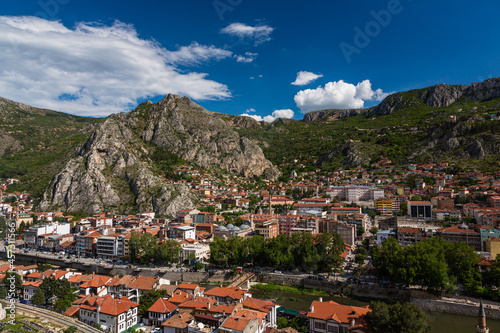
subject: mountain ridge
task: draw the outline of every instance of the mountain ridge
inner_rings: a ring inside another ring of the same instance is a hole
[[[305,114],[301,121],[306,123],[321,120],[332,120],[339,119],[350,116],[362,115],[373,116],[378,116],[390,114],[400,109],[411,106],[404,103],[404,93],[417,93],[417,97],[422,100],[425,105],[436,108],[449,106],[461,98],[472,101],[492,99],[500,97],[500,77],[498,78],[491,78],[481,82],[474,82],[469,85],[456,85],[440,84],[424,88],[414,89],[404,92],[399,92],[389,95],[377,105],[369,108],[361,109],[328,109],[312,111]]]
[[[263,176],[270,179],[276,179],[280,172],[264,157],[261,149],[248,138],[242,138],[223,120],[218,115],[203,108],[186,97],[169,94],[158,103],[144,102],[128,113],[121,113],[109,116],[102,125],[95,130],[87,141],[66,165],[63,171],[56,175],[49,185],[40,204],[42,211],[54,208],[73,211],[82,210],[94,212],[120,208],[126,212],[137,210],[146,211],[152,210],[164,215],[174,214],[177,210],[195,207],[196,198],[190,192],[188,186],[168,183],[157,174],[152,158],[152,151],[162,148],[184,160],[206,169],[218,168],[244,177]]]
[[[42,199],[38,209],[83,210],[94,212],[109,209],[124,212],[151,210],[168,215],[180,208],[192,208],[197,201],[188,188],[167,182],[160,175],[176,161],[184,161],[202,169],[250,178],[255,177],[285,180],[289,170],[275,166],[296,158],[308,160],[307,168],[324,170],[370,164],[383,157],[391,159],[397,163],[447,160],[475,168],[498,168],[500,153],[500,127],[489,115],[500,111],[500,77],[469,85],[439,85],[392,94],[378,105],[368,109],[320,110],[307,113],[302,120],[278,119],[271,123],[259,122],[251,118],[208,111],[188,98],[169,94],[156,104],[146,100],[133,110],[111,115],[104,119],[79,117],[34,107],[0,98],[0,135],[4,148],[0,144],[0,177],[21,178],[21,183],[13,186],[12,190],[25,190]]]

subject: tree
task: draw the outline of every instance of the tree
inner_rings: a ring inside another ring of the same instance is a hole
[[[409,333],[424,333],[429,332],[431,328],[427,321],[425,314],[421,309],[409,303],[389,305],[382,302],[372,302],[370,306],[372,310],[366,314],[366,320],[371,333],[398,333],[402,332]]]
[[[31,301],[34,304],[38,306],[41,306],[45,304],[45,296],[41,288],[38,288],[34,295],[32,296]]]
[[[57,312],[62,313],[72,306],[72,302],[70,298],[58,298],[55,303],[54,310]]]
[[[278,329],[280,329],[288,327],[288,320],[284,317],[279,317],[277,323]]]
[[[314,238],[314,242],[316,245],[316,251],[320,254],[319,265],[319,271],[324,272],[331,273],[333,269],[340,267],[340,266],[344,260],[341,256],[344,248],[344,243],[340,235],[336,234],[323,233],[315,236]]]
[[[364,235],[365,233],[365,228],[363,226],[359,226],[357,229],[357,236],[360,237]]]
[[[370,229],[370,232],[372,235],[376,235],[378,232],[378,228],[375,226]]]
[[[1,299],[5,299],[7,297],[8,293],[7,289],[3,286],[1,287],[0,288],[0,297]]]
[[[63,312],[72,305],[72,302],[76,299],[75,290],[71,286],[68,280],[64,279],[59,280],[52,277],[48,277],[41,283],[35,295],[39,290],[44,298],[42,304],[54,304],[56,312]],[[32,297],[33,304],[34,302]]]
[[[355,262],[358,264],[363,264],[363,263],[366,258],[366,256],[364,254],[358,253],[355,256]]]
[[[10,281],[13,278],[11,277],[14,277],[14,281],[15,289],[16,294],[20,294],[22,292],[23,286],[22,287],[23,282],[21,277],[18,273],[9,271],[6,274],[4,281],[5,282],[6,281]],[[9,282],[9,284],[10,286],[10,282]]]
[[[142,318],[143,317],[147,314],[148,310],[159,298],[163,298],[167,295],[167,291],[163,290],[153,289],[154,290],[150,290],[146,291],[143,295],[142,294],[139,300],[139,314]]]

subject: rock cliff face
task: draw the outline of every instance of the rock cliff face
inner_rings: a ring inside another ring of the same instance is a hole
[[[63,170],[53,180],[46,191],[40,204],[40,209],[45,210],[56,208],[68,211],[84,210],[89,213],[101,212],[108,210],[130,212],[137,209],[142,211],[153,210],[160,214],[172,214],[178,209],[194,207],[194,197],[186,186],[168,184],[153,173],[147,165],[141,161],[141,155],[146,153],[144,147],[127,126],[116,119],[110,117],[99,129],[95,131],[73,159],[68,162]]]
[[[312,111],[305,114],[302,120],[303,122],[308,123],[315,121],[325,121],[344,118],[344,117],[353,116],[365,113],[371,109],[325,109],[327,110]]]
[[[217,114],[207,111],[186,97],[181,97],[174,95],[169,95],[157,104],[146,106],[147,119],[142,135],[142,139],[157,146],[165,147],[185,160],[196,164],[204,168],[217,167],[245,177],[260,176],[264,175],[267,179],[275,179],[279,174],[278,170],[265,157],[261,148],[247,138],[241,137]],[[134,122],[140,111],[136,110],[127,115],[128,120]]]
[[[424,103],[429,106],[436,107],[449,106],[460,98],[464,93],[468,86],[464,85],[452,85],[441,84],[433,86],[429,89],[424,99]]]
[[[344,157],[343,158],[342,163],[346,165],[358,166],[369,162],[370,158],[361,153],[357,147],[356,148],[356,143],[351,140],[346,140],[340,149],[336,150],[333,150],[322,156],[318,159],[317,164],[320,166],[330,163],[340,156]]]
[[[91,136],[60,173],[54,178],[46,191],[40,204],[40,209],[45,210],[56,208],[67,211],[82,210],[92,213],[108,210],[128,212],[135,210],[152,210],[160,214],[171,214],[180,209],[194,207],[195,198],[186,186],[169,184],[155,174],[149,156],[151,152],[151,145],[163,147],[187,161],[194,163],[204,168],[220,168],[247,177],[263,175],[270,179],[275,179],[279,174],[278,170],[265,158],[260,148],[247,138],[242,138],[223,120],[218,115],[204,109],[187,98],[168,94],[163,100],[156,104],[149,102],[140,104],[134,111],[110,116]]]

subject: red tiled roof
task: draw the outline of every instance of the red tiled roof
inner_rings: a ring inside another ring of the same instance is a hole
[[[175,291],[171,298],[169,298],[169,302],[176,304],[179,304],[184,302],[193,298],[193,295],[179,289]]]
[[[111,280],[111,278],[105,276],[97,275],[90,280],[83,283],[78,287],[83,288],[91,288],[91,287],[95,288],[105,286],[107,282]]]
[[[151,290],[157,283],[159,278],[147,276],[140,276],[133,281],[127,286],[132,289],[147,290]]]
[[[239,300],[239,299],[243,298],[245,292],[239,288],[238,287],[234,288],[220,287],[215,287],[205,292],[204,295],[214,297],[224,297],[222,298],[228,297],[230,298]]]
[[[139,304],[132,302],[127,298],[123,297],[119,299],[113,299],[109,294],[103,297],[99,296],[90,295],[78,300],[73,303],[75,305],[80,305],[81,308],[87,309],[93,311],[97,311],[97,306],[101,306],[100,307],[99,311],[108,315],[117,316],[122,313],[127,312],[129,309],[134,308],[139,306]]]
[[[181,283],[178,287],[179,289],[194,290],[199,286],[197,284]]]
[[[230,317],[229,316],[221,326],[222,327],[229,329],[243,332],[249,323],[252,319],[239,317],[234,317]]]
[[[243,304],[245,307],[264,312],[270,312],[274,304],[272,301],[266,301],[251,297],[247,297],[243,302]]]
[[[72,317],[79,313],[80,307],[78,306],[72,305],[74,306],[69,307],[63,314],[66,316]]]
[[[162,325],[163,326],[175,328],[184,329],[188,326],[188,324],[192,322],[194,318],[190,313],[185,312],[180,314],[176,314],[164,322]]]
[[[352,319],[357,319],[363,317],[367,313],[371,311],[368,306],[364,307],[357,307],[342,305],[332,301],[325,302],[313,301],[311,308],[307,315],[310,318],[315,318],[325,320],[333,320],[340,323],[345,323],[350,324]]]
[[[177,306],[170,302],[162,298],[159,298],[148,310],[149,312],[164,313],[170,313],[174,311],[177,307]]]

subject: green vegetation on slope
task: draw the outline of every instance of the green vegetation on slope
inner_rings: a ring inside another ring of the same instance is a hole
[[[397,163],[413,162],[422,163],[445,159],[466,165],[468,159],[457,154],[457,150],[463,150],[463,146],[452,152],[441,151],[437,154],[428,152],[411,156],[419,149],[426,148],[432,136],[440,133],[444,136],[456,129],[458,125],[470,123],[462,137],[475,138],[483,134],[500,134],[500,126],[497,120],[490,120],[489,115],[500,113],[500,99],[485,101],[466,101],[460,100],[447,107],[436,108],[425,105],[419,97],[421,90],[403,92],[404,107],[388,115],[359,115],[333,120],[323,120],[306,123],[299,121],[287,122],[286,124],[277,122],[261,128],[255,127],[237,129],[240,134],[260,142],[265,154],[273,163],[278,165],[296,158],[300,160],[307,160],[310,168],[315,169],[314,161],[331,151],[341,151],[343,144],[351,139],[358,150],[374,162],[378,161],[383,156]],[[482,159],[478,165],[486,169],[498,168],[498,156],[494,154],[488,159]],[[326,170],[340,167],[345,156],[339,155],[328,165],[323,165],[322,169]],[[458,122],[452,122],[450,116],[456,116]]]
[[[34,108],[6,100],[0,99],[0,135],[8,135],[16,144],[6,147],[2,156],[0,153],[0,178],[18,178],[21,182],[11,187],[10,191],[26,191],[39,198],[52,178],[60,171],[67,161],[69,154],[71,154],[85,142],[93,129],[92,125],[103,121],[103,119],[87,118],[75,116],[59,112]]]

